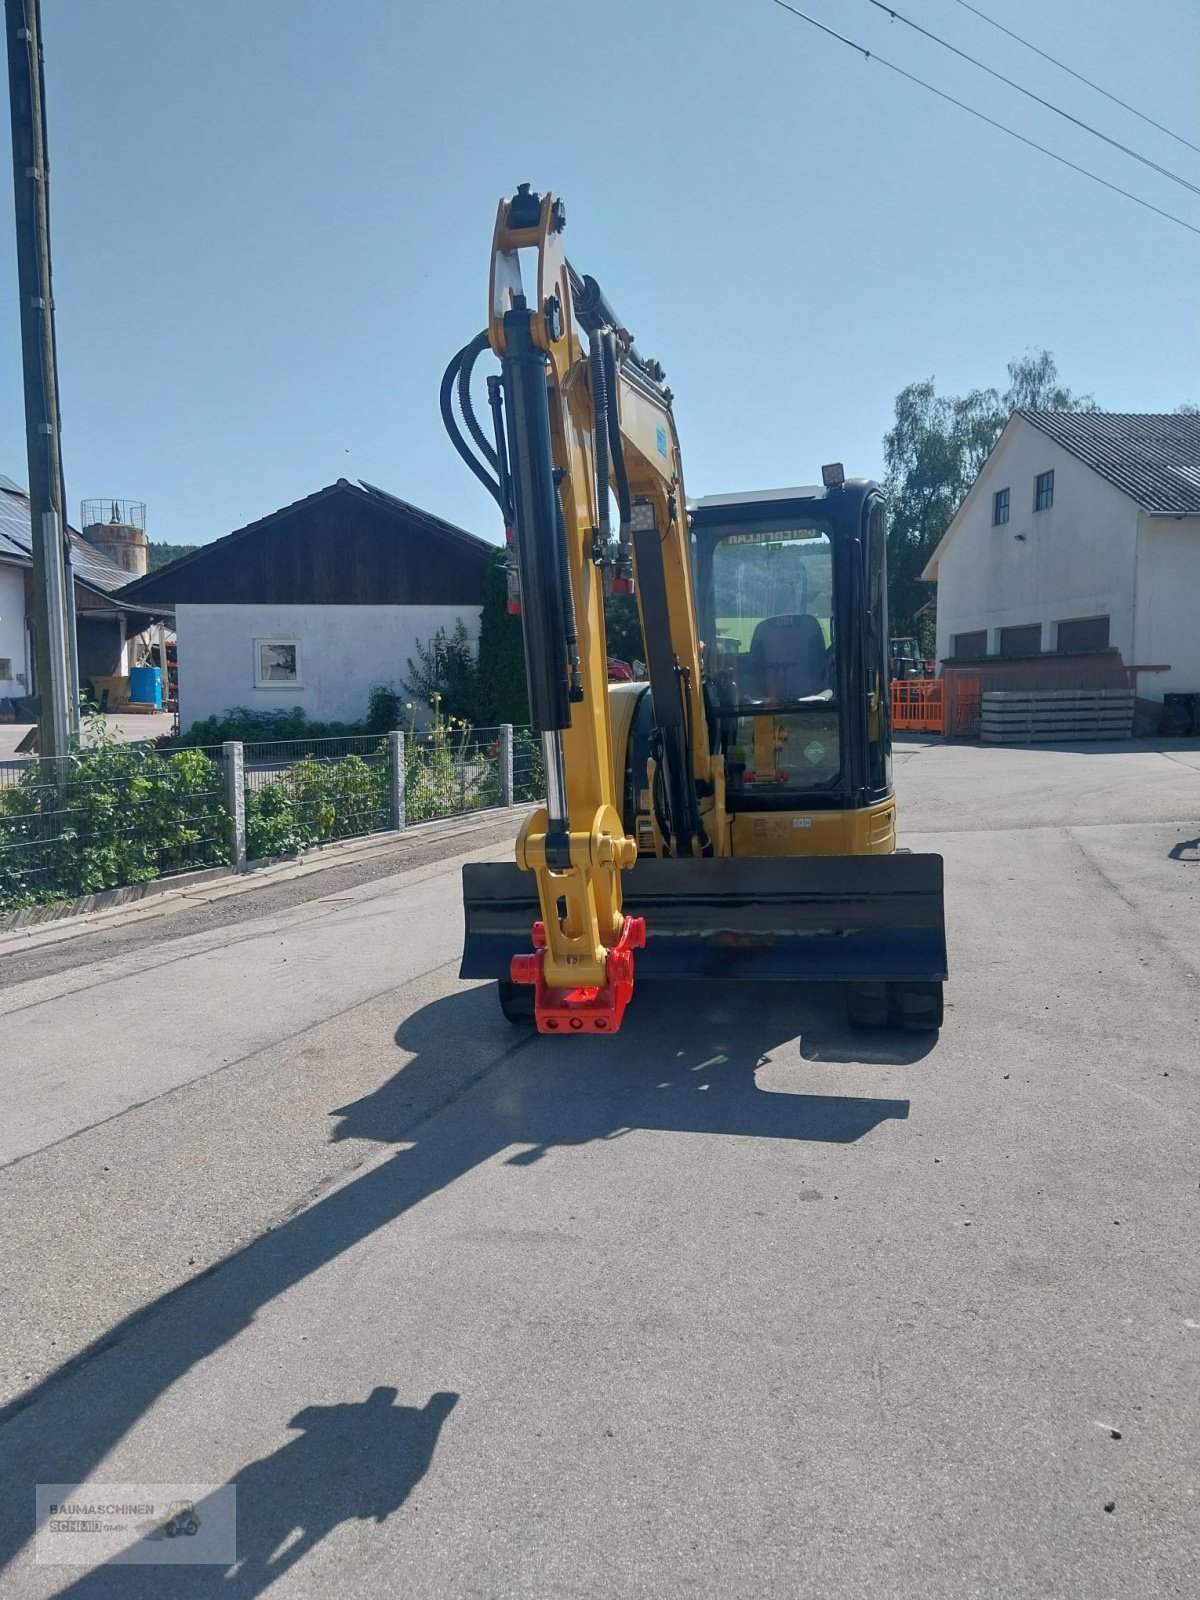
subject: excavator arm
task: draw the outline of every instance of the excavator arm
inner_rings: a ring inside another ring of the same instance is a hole
[[[621,873],[637,860],[637,843],[624,829],[615,788],[604,618],[605,590],[638,594],[656,731],[648,781],[655,796],[656,847],[663,856],[712,854],[714,804],[718,797],[707,735],[681,464],[669,393],[657,364],[643,359],[594,280],[575,274],[563,252],[564,208],[552,195],[537,196],[524,187],[499,207],[493,241],[487,344],[501,362],[500,381],[489,385],[495,442],[487,442],[469,407],[470,360],[482,345],[478,339],[452,362],[442,398],[456,379],[465,418],[494,475],[490,486],[505,515],[522,616],[531,716],[543,749],[548,802],[526,822],[516,845],[517,865],[535,877],[541,917],[531,930],[532,950],[512,962],[513,981],[534,983],[537,1019],[543,1030],[615,1031],[632,989],[633,951],[642,943],[643,924],[622,911]],[[617,527],[610,525],[610,489],[616,494]]]

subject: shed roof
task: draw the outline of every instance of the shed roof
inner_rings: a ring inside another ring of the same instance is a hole
[[[75,528],[69,528],[73,570],[76,581],[97,594],[103,596],[119,609],[132,609],[124,596],[117,593],[129,583],[129,573],[93,546]],[[0,560],[14,561],[24,566],[32,566],[33,551],[30,502],[26,491],[9,478],[0,474]]]
[[[1150,515],[1200,515],[1200,415],[1021,410],[1018,414],[1122,491]]]
[[[1039,430],[1120,491],[1148,515],[1176,517],[1200,515],[1200,416],[1187,413],[1150,414],[1020,409],[1012,413],[921,573],[922,581],[936,582],[940,560],[954,539],[967,507],[972,504],[1001,444],[1015,427],[1025,422]]]
[[[311,602],[315,599],[361,601],[363,582],[356,583],[350,564],[363,559],[363,548],[353,540],[354,520],[346,528],[337,503],[368,509],[372,528],[397,539],[396,549],[426,550],[426,539],[456,558],[433,565],[467,567],[475,573],[495,556],[498,546],[373,485],[341,479],[200,547],[166,566],[128,583],[122,594],[130,601],[152,600],[173,606],[185,603]],[[390,538],[376,548],[375,559],[361,577],[375,580],[379,603],[398,603],[387,591],[400,582],[392,556],[379,554],[390,546]]]

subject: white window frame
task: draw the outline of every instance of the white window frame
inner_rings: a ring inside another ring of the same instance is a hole
[[[10,682],[14,680],[11,658],[0,658],[0,681],[5,682]]]
[[[296,637],[255,637],[252,645],[254,682],[255,689],[270,691],[291,690],[304,687],[303,670],[302,642]],[[296,673],[295,678],[283,679],[265,678],[262,673],[262,647],[288,646],[295,649]]]

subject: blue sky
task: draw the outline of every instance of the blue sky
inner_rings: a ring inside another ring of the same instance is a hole
[[[342,0],[43,0],[65,472],[70,503],[106,494],[147,500],[151,537],[190,543],[216,537],[342,476],[370,480],[493,539],[500,536],[493,507],[443,439],[436,394],[446,360],[484,324],[490,238],[497,198],[525,179],[566,198],[571,259],[598,278],[647,353],[662,359],[674,392],[690,495],[813,481],[822,462],[841,458],[851,473],[878,474],[894,395],[907,382],[932,375],[949,392],[1003,380],[1005,361],[1033,345],[1053,349],[1065,380],[1115,410],[1167,410],[1200,396],[1196,310],[1200,239],[1056,165],[809,29],[766,0],[504,0]],[[1189,0],[975,0],[1014,29],[1200,145],[1200,10]],[[831,26],[1198,226],[1200,200],[994,83],[859,0],[797,0]],[[1200,159],[1003,38],[951,0],[897,0],[904,13],[1198,183]],[[0,251],[0,471],[26,479],[11,220]],[[0,216],[11,219],[10,166],[4,162]]]

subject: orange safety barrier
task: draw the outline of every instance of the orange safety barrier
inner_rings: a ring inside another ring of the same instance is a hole
[[[892,725],[895,730],[942,733],[945,729],[945,680],[908,680],[894,679],[891,684],[891,705]]]
[[[947,696],[947,680],[893,680],[891,684],[891,715],[893,730],[935,733],[950,737],[976,732],[980,720],[981,700],[981,680],[956,677]]]
[[[978,735],[980,725],[982,696],[980,679],[955,676],[952,683],[945,728],[946,737]]]

